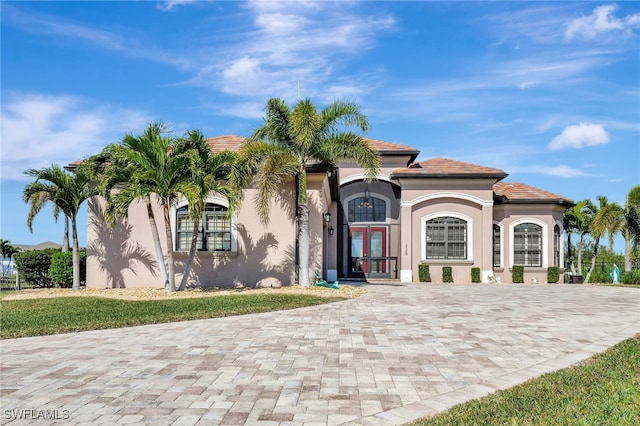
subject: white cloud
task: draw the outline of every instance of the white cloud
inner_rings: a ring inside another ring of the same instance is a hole
[[[1,115],[2,128],[1,133],[2,142],[1,153],[2,179],[16,180],[25,178],[23,172],[30,168],[43,168],[55,163],[63,166],[72,161],[81,159],[98,152],[108,143],[117,142],[126,131],[140,129],[150,119],[137,111],[100,107],[75,96],[53,96],[34,94],[15,94],[3,99]]]
[[[181,6],[193,3],[194,3],[198,0],[167,0],[158,4],[158,9],[165,11],[169,11],[173,9],[174,7]]]
[[[554,150],[559,150],[567,148],[581,148],[587,146],[594,146],[609,143],[609,135],[601,124],[585,123],[581,123],[578,125],[571,125],[566,127],[561,134],[553,138],[548,145],[549,149]]]
[[[536,83],[535,81],[526,81],[519,84],[518,87],[523,90],[526,89],[533,87]]]
[[[588,40],[596,38],[600,34],[612,32],[619,32],[628,33],[634,28],[640,26],[640,13],[636,13],[619,18],[613,15],[619,9],[616,4],[597,6],[593,11],[591,15],[577,18],[569,22],[566,27],[565,36],[566,40],[571,40],[579,36]]]
[[[245,38],[232,46],[222,55],[216,56],[229,58],[228,62],[217,65],[217,71],[214,75],[210,67],[192,82],[219,85],[224,92],[249,97],[272,95],[295,98],[297,81],[301,81],[305,87],[305,96],[324,96],[326,91],[320,89],[341,71],[335,66],[347,62],[350,55],[359,55],[373,46],[378,33],[392,29],[396,21],[390,16],[363,16],[351,10],[354,4],[342,2],[329,4],[324,2],[274,2],[252,1],[245,5],[251,15],[253,28],[244,31]],[[340,91],[348,93],[361,93],[365,86],[358,83],[361,79],[354,77],[348,87],[342,87]]]
[[[245,56],[231,63],[227,68],[222,71],[222,75],[224,82],[223,90],[227,93],[236,94],[240,94],[255,93],[261,85],[261,81],[265,78],[258,59]]]
[[[592,176],[580,169],[575,168],[570,166],[562,165],[557,166],[543,169],[543,173],[547,175],[556,176],[564,178],[571,178],[585,176]]]

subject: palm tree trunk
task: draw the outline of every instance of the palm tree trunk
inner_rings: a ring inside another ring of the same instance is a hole
[[[582,261],[583,241],[583,237],[581,234],[579,241],[577,251],[578,251],[577,266],[577,271],[578,271],[577,275],[581,275],[583,274]]]
[[[61,250],[63,252],[68,252],[69,250],[69,220],[68,216],[65,215],[65,224],[63,242]]]
[[[589,283],[592,272],[595,267],[596,259],[597,256],[600,237],[596,237],[594,244],[594,248],[588,272],[584,281],[585,284]]]
[[[197,217],[194,223],[194,229],[192,237],[190,249],[188,258],[185,264],[184,269],[183,275],[179,286],[177,291],[181,291],[184,290],[195,254],[196,249],[197,247],[198,231],[200,224],[200,217]]]
[[[159,232],[157,226],[153,209],[150,196],[147,196],[145,200],[146,202],[147,211],[151,229],[154,246],[156,250],[156,254],[163,284],[166,289],[168,280],[166,267],[164,259],[164,255],[160,241]]]
[[[79,248],[77,230],[76,218],[74,216],[72,219],[72,243],[73,241],[72,256],[73,279],[72,288],[76,291],[80,289],[80,276],[79,253]]]
[[[173,251],[174,251],[172,234],[171,229],[171,225],[169,207],[166,201],[163,205],[165,228],[166,239],[167,247],[167,267],[168,283],[167,292],[171,293],[175,291],[175,277],[174,272]]]
[[[576,275],[575,270],[571,240],[571,233],[569,230],[567,233],[567,246],[568,246],[567,251],[569,266],[571,276],[572,275]]]
[[[309,207],[307,202],[299,206],[300,214],[300,229],[299,233],[300,237],[300,283],[302,287],[309,287],[310,285],[309,263],[310,251],[309,215]]]
[[[630,232],[627,228],[624,232],[625,247],[624,260],[624,270],[629,272],[632,268],[631,261],[631,237]]]

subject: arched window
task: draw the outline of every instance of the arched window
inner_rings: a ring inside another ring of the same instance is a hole
[[[348,222],[386,222],[386,201],[379,198],[367,196],[352,198],[348,203]]]
[[[554,227],[554,236],[553,234],[554,242],[554,256],[553,265],[556,266],[560,266],[560,255],[561,251],[560,248],[561,238],[560,227],[556,224]]]
[[[200,251],[231,251],[232,246],[231,223],[231,219],[227,217],[228,208],[215,204],[207,203],[201,217],[198,233],[198,242],[197,249]],[[192,236],[194,231],[194,222],[188,215],[188,207],[184,206],[176,209],[176,250],[181,251],[187,251],[190,249]]]
[[[426,259],[467,259],[467,221],[453,217],[439,217],[430,220],[425,223],[426,237]]]
[[[542,266],[542,227],[533,223],[522,223],[514,227],[514,265],[518,265],[538,267]]]
[[[497,224],[493,224],[493,267],[501,267],[501,227]]]

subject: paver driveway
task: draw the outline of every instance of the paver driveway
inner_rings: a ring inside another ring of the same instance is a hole
[[[31,423],[14,418],[43,415],[58,417],[65,424],[319,424],[399,424],[446,409],[451,405],[520,383],[532,377],[576,363],[639,332],[640,290],[634,289],[562,285],[458,285],[412,284],[404,285],[368,285],[369,294],[358,299],[296,310],[224,318],[2,341],[2,423]]]

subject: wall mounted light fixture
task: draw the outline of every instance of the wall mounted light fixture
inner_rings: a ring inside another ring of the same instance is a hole
[[[329,227],[328,230],[329,235],[332,236],[334,235],[334,227]]]
[[[326,222],[324,223],[329,223],[331,220],[331,213],[329,211],[325,211],[323,214],[323,220]]]

